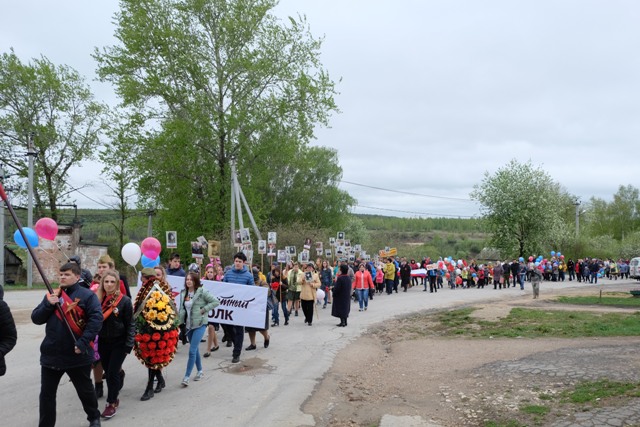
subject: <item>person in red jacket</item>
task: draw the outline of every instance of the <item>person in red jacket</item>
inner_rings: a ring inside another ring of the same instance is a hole
[[[364,263],[361,263],[355,275],[352,285],[352,289],[356,291],[358,297],[359,307],[359,311],[367,310],[368,306],[369,296],[369,289],[375,289],[371,275],[365,268]]]

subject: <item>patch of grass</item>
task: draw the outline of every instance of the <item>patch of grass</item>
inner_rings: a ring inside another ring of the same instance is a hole
[[[544,416],[545,415],[550,412],[550,408],[546,407],[547,406],[535,405],[525,405],[527,406],[520,407],[520,411],[527,414],[538,415]]]
[[[632,295],[623,293],[610,293],[604,294],[602,298],[596,295],[592,296],[561,296],[556,299],[557,302],[566,304],[583,305],[596,305],[620,307],[636,307],[640,308],[640,298],[634,298]]]
[[[454,328],[458,326],[467,325],[472,319],[469,315],[476,309],[472,308],[462,308],[464,309],[450,310],[440,314],[439,317],[440,322],[447,327]]]
[[[640,391],[640,383],[626,383],[611,381],[606,379],[590,382],[583,382],[577,385],[574,390],[562,392],[561,397],[565,400],[574,403],[582,404],[587,403],[592,403],[600,399],[611,397],[624,396],[637,396]]]
[[[509,315],[504,318],[494,322],[485,321],[471,317],[472,307],[459,310],[452,310],[437,315],[440,322],[439,333],[446,334],[465,335],[473,337],[523,337],[527,338],[548,337],[574,338],[579,337],[634,336],[640,335],[640,311],[632,314],[618,313],[598,313],[563,311],[549,311],[533,309],[517,308],[512,309]]]
[[[553,396],[549,394],[545,393],[542,393],[538,395],[538,398],[541,400],[553,400]]]

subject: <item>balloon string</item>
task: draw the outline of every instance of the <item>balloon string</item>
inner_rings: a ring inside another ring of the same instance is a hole
[[[69,260],[70,262],[70,257],[63,251],[62,250],[60,246],[57,246],[58,251],[62,253],[68,262]]]
[[[43,252],[49,256],[49,258],[54,259],[52,260],[57,260],[53,255],[53,254],[40,247],[36,247],[35,249],[37,249]]]

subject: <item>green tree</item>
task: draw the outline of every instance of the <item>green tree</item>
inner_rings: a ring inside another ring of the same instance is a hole
[[[306,148],[316,125],[327,125],[331,112],[336,111],[334,83],[319,62],[320,40],[313,38],[304,18],[290,18],[286,25],[270,13],[277,1],[264,0],[123,0],[116,18],[116,37],[121,43],[95,52],[101,79],[114,83],[125,105],[132,106],[145,114],[149,124],[156,123],[158,131],[148,139],[140,157],[154,160],[139,163],[140,193],[145,202],[157,205],[163,222],[181,232],[218,234],[229,226],[231,164],[236,162],[240,184],[259,223],[286,215],[292,220],[300,213],[305,221],[324,225],[346,214],[352,199],[335,187],[341,173],[336,156],[327,151]],[[293,193],[299,196],[294,201],[288,197]],[[314,212],[298,212],[313,207]],[[298,186],[313,185],[302,191]],[[321,160],[313,165],[314,156]]]
[[[640,230],[640,194],[639,190],[631,185],[624,186],[620,185],[618,191],[614,194],[612,203],[610,205],[610,213],[612,221],[613,237],[619,240],[623,240],[635,231]]]
[[[100,143],[99,138],[105,127],[104,113],[107,107],[95,101],[93,95],[81,76],[70,67],[53,65],[47,58],[33,59],[31,63],[24,65],[12,50],[0,56],[0,160],[23,180],[28,174],[28,160],[24,155],[31,137],[36,152],[34,166],[34,196],[39,216],[46,207],[55,221],[58,216],[58,206],[73,189],[67,182],[69,169],[84,160],[93,158],[93,154]]]
[[[91,92],[78,72],[67,66],[55,66],[46,58],[35,59],[29,64],[23,64],[13,51],[0,56],[0,160],[23,180],[28,176],[28,160],[24,154],[30,138],[35,149],[34,176],[34,195],[37,213],[41,216],[46,209],[55,221],[58,217],[58,206],[74,189],[70,187],[67,180],[69,169],[84,160],[93,158],[93,154],[100,143],[99,138],[105,127],[104,113],[107,107],[95,101]]]
[[[138,159],[141,146],[139,140],[140,133],[139,129],[140,123],[137,115],[133,114],[128,117],[124,115],[113,117],[107,133],[110,139],[110,143],[105,145],[98,155],[103,166],[102,171],[102,180],[111,192],[106,195],[109,199],[106,203],[118,213],[118,220],[111,222],[117,234],[117,245],[119,249],[125,245],[127,219],[138,214],[132,209],[136,196],[135,189],[138,179],[137,172],[132,159]]]
[[[609,202],[599,198],[592,197],[587,205],[586,216],[586,228],[590,235],[595,237],[607,235],[619,240],[623,240],[633,233],[640,230],[640,194],[639,190],[631,185],[625,186],[621,185],[618,190],[613,196],[613,200]]]
[[[571,201],[571,197],[543,170],[535,167],[529,162],[522,164],[515,159],[492,175],[486,172],[481,183],[475,185],[470,197],[481,204],[481,211],[488,229],[492,236],[491,244],[506,256],[524,256],[542,252],[557,236],[558,230],[567,230],[567,225],[562,222],[563,215]]]

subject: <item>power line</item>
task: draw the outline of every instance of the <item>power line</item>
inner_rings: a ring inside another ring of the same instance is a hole
[[[389,189],[373,186],[353,182],[342,180],[340,182],[353,185],[384,191],[392,192],[394,193],[410,195],[429,198],[433,198],[449,200],[472,202],[471,199],[458,198],[442,196],[429,195],[402,191]]]
[[[106,204],[98,201],[90,197],[83,193],[78,189],[76,189],[72,190],[78,193],[88,199],[100,205],[109,209],[113,209],[113,207]]]
[[[474,218],[473,216],[463,215],[444,214],[430,213],[408,211],[393,209],[373,207],[357,204],[356,206],[358,207],[377,210],[387,211],[412,214],[421,215],[433,217],[433,216],[438,217],[445,217],[466,218]]]

